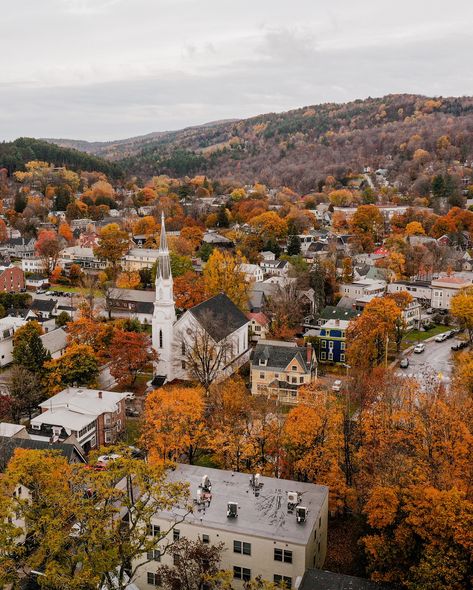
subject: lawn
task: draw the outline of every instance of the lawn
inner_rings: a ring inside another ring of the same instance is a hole
[[[124,437],[124,442],[129,445],[138,446],[140,435],[141,437],[141,423],[139,419],[127,417],[126,422],[126,429]]]
[[[402,348],[405,349],[409,347],[413,344],[422,341],[426,340],[439,334],[450,330],[451,327],[443,325],[438,325],[427,331],[413,330],[406,334],[403,339],[402,344]]]

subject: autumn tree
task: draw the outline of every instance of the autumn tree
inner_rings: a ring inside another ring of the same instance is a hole
[[[383,233],[384,225],[384,218],[378,207],[374,205],[361,205],[357,209],[350,222],[350,227],[354,234],[354,240],[364,252],[368,252],[372,251],[376,242],[378,242]]]
[[[103,361],[109,358],[110,354],[110,346],[114,335],[115,327],[111,322],[107,322],[92,318],[88,315],[80,317],[73,321],[69,322],[68,327],[68,344],[78,344],[90,346],[99,359]]]
[[[462,328],[466,329],[468,333],[469,342],[473,343],[473,287],[468,287],[461,290],[452,298],[450,312],[458,320]]]
[[[106,261],[111,265],[114,275],[117,274],[119,262],[129,249],[130,245],[129,240],[128,233],[120,228],[118,224],[114,223],[107,225],[100,230],[98,244],[94,249],[94,253],[98,258]]]
[[[347,189],[340,189],[338,190],[334,190],[329,193],[329,199],[331,204],[335,206],[342,207],[346,207],[350,206],[353,202],[354,198],[352,192]]]
[[[386,297],[382,298],[375,298],[366,305],[361,315],[350,323],[347,333],[347,348],[348,362],[354,366],[367,368],[376,366],[387,360],[389,342],[396,341],[396,323],[400,315],[401,311],[392,298]]]
[[[12,409],[14,413],[16,421],[20,420],[22,414],[26,413],[31,421],[33,412],[37,407],[45,398],[45,391],[41,381],[40,374],[32,371],[19,364],[14,364],[8,374],[7,381],[7,387],[8,393],[13,403]]]
[[[283,239],[287,234],[288,229],[287,222],[283,219],[274,211],[269,211],[252,218],[249,223],[253,227],[264,242],[267,242],[271,240]]]
[[[8,239],[8,232],[7,227],[4,221],[2,220],[0,220],[0,243],[3,243],[7,241]]]
[[[420,222],[416,221],[411,221],[413,222],[408,223],[405,228],[405,236],[425,235],[425,231],[424,228]]]
[[[248,293],[249,287],[245,279],[244,273],[240,269],[240,261],[230,253],[215,249],[210,256],[203,272],[203,276],[206,292],[209,297],[216,295],[223,292],[241,309],[245,309],[248,301]]]
[[[142,332],[126,331],[118,329],[113,334],[109,349],[110,359],[110,371],[112,375],[117,381],[120,386],[128,386],[133,387],[140,372],[151,366],[152,362],[157,360],[157,354],[152,348],[150,339],[148,335]]]
[[[48,274],[52,273],[57,264],[61,248],[56,232],[52,230],[41,230],[35,245],[35,249],[38,256],[44,261],[44,265]]]
[[[345,283],[351,283],[353,280],[353,262],[351,258],[349,257],[344,257],[342,263],[342,281]]]
[[[173,279],[173,288],[176,307],[180,309],[188,309],[202,302],[206,299],[206,293],[204,279],[201,275],[193,271],[188,271],[183,274]]]
[[[166,482],[164,471],[159,467],[131,457],[130,451],[125,447],[112,447],[107,450],[120,456],[106,470],[99,471],[82,464],[68,464],[67,459],[55,451],[17,450],[0,483],[0,538],[2,542],[0,565],[1,582],[10,582],[16,585],[32,570],[41,571],[41,586],[53,589],[88,590],[124,590],[135,581],[141,569],[152,562],[151,554],[158,550],[164,554],[173,547],[172,531],[181,519],[156,535],[148,535],[156,513],[162,510],[171,510],[177,505],[183,508],[184,516],[189,512],[188,493],[185,484]],[[18,530],[11,526],[8,516],[14,516],[27,523],[28,545],[21,547],[17,542]],[[29,490],[29,500],[12,493],[19,483]],[[99,452],[89,458],[93,462]],[[136,490],[140,491],[139,499],[135,496]],[[122,480],[125,485],[115,485]],[[127,515],[125,524],[122,515]]]
[[[36,321],[30,321],[16,331],[13,338],[13,359],[16,364],[35,374],[42,375],[44,372],[44,366],[46,362],[50,360],[51,356],[44,346],[40,337],[43,332],[41,325]]]
[[[123,271],[118,274],[116,281],[116,287],[123,289],[135,289],[139,285],[141,281],[140,274],[135,271]]]
[[[300,328],[303,318],[303,312],[302,297],[299,291],[296,283],[293,282],[283,287],[278,287],[275,293],[270,296],[267,307],[271,320],[270,330],[272,335],[277,339],[284,339],[293,337],[298,328]]]
[[[58,234],[60,236],[66,240],[66,242],[71,243],[73,240],[73,234],[72,230],[70,226],[67,222],[64,221],[59,225]]]
[[[149,460],[151,464],[165,464],[169,461],[179,462],[184,455],[189,463],[193,464],[205,443],[206,433],[204,418],[204,409],[203,392],[200,387],[185,387],[173,386],[168,388],[160,388],[150,393],[146,398],[145,413],[145,420],[142,439],[149,453]]]
[[[56,359],[46,362],[44,366],[46,371],[46,379],[48,387],[50,393],[56,393],[67,386],[82,386],[89,387],[95,385],[99,372],[99,366],[97,357],[91,347],[85,344],[72,344],[66,350],[62,356]]]

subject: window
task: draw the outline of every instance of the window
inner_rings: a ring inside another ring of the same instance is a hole
[[[274,584],[275,584],[282,587],[283,583],[285,588],[288,589],[292,588],[292,579],[291,577],[274,574],[273,578]]]
[[[292,377],[292,383],[295,384],[297,383],[297,377]]]
[[[251,545],[250,543],[238,541],[234,540],[233,545],[233,549],[235,553],[237,553],[247,555],[251,555]]]
[[[333,352],[329,352],[328,355],[328,360],[333,360]]]
[[[147,572],[147,583],[150,585],[156,586],[160,586],[161,584],[161,579],[159,575],[153,572]]]
[[[332,350],[334,346],[334,342],[333,341],[329,341],[329,349]]]
[[[202,543],[207,544],[211,543],[210,542],[210,540],[209,535],[205,534],[203,534],[202,537]]]
[[[147,552],[147,557],[149,560],[153,560],[159,562],[161,561],[161,554],[160,550],[155,549]]]
[[[186,362],[187,361],[183,360],[181,362],[181,368],[185,370],[186,368]]]
[[[264,373],[260,372],[259,377],[260,379],[264,379],[265,375]]]
[[[180,530],[177,529],[173,529],[173,541],[178,541],[180,538]]]
[[[173,565],[175,566],[179,565],[180,561],[180,556],[178,554],[174,554],[173,557]]]
[[[302,375],[299,380],[300,383],[302,384],[304,382],[304,378]]]
[[[112,437],[110,432],[109,431],[105,431],[104,435],[104,439],[105,443],[111,443],[112,441]]]
[[[297,371],[297,367],[298,366],[295,365],[291,366],[291,371]]]
[[[150,524],[148,525],[147,526],[147,535],[155,537],[160,535],[160,526],[158,525]]]
[[[326,360],[326,354],[327,353],[323,352],[321,354],[321,360]]]
[[[340,361],[344,362],[345,360],[345,354],[341,353],[343,354],[340,354]]]
[[[327,341],[326,340],[322,340],[321,344],[321,348],[326,348],[327,345]]]
[[[159,347],[162,348],[163,348],[163,334],[161,329],[159,332]]]
[[[292,563],[292,551],[275,548],[274,551],[274,560],[287,563]]]
[[[247,568],[243,568],[239,566],[234,566],[233,569],[233,575],[234,579],[237,579],[246,581],[250,581],[251,577],[251,570]]]
[[[111,422],[111,418],[110,414],[105,414],[104,420],[106,427],[108,424],[109,426]]]
[[[340,347],[341,350],[345,350],[346,346],[346,343],[345,342],[341,342]]]
[[[181,354],[184,355],[186,354],[186,346],[185,341],[182,341],[181,346]]]

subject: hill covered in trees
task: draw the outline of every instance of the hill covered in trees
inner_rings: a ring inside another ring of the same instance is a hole
[[[78,150],[59,146],[45,141],[31,138],[19,138],[11,142],[6,142],[0,143],[0,168],[6,168],[11,176],[12,172],[24,170],[26,163],[34,160],[45,161],[59,167],[65,166],[71,170],[80,171],[93,171],[102,172],[114,179],[122,175],[121,168],[118,164]]]
[[[230,178],[240,182],[262,182],[272,186],[285,185],[300,191],[314,190],[330,174],[340,178],[351,171],[358,172],[366,165],[389,170],[389,180],[403,190],[410,190],[426,176],[445,172],[452,162],[473,158],[473,98],[432,98],[405,94],[358,100],[344,104],[329,103],[306,107],[283,113],[271,113],[243,120],[219,122],[174,132],[156,133],[132,139],[103,143],[69,142],[65,140],[53,140],[64,146],[71,145],[117,162],[126,172],[144,177],[162,173],[177,176],[189,174],[206,174],[214,178]]]

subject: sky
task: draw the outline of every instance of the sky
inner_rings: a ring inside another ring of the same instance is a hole
[[[473,5],[472,0],[389,0],[168,0],[14,0],[0,0],[0,140],[9,140],[20,136],[68,138],[101,141],[125,138],[157,131],[171,130],[222,119],[241,118],[326,102],[337,102],[401,92],[435,95],[473,95],[472,39]]]

